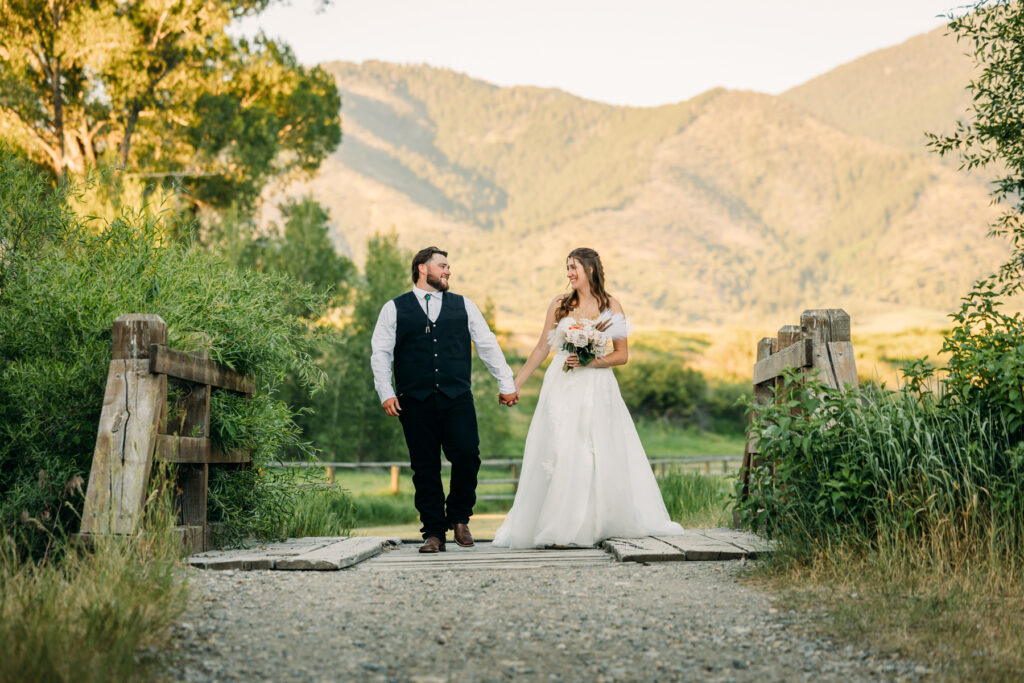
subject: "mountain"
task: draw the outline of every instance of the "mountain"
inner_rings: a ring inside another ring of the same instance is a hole
[[[966,55],[969,45],[957,42],[955,36],[947,35],[945,26],[917,36],[899,45],[877,51],[832,70],[784,93],[783,98],[842,130],[894,146],[922,150],[926,141],[924,132],[951,133],[956,121],[964,118],[971,100],[967,85],[974,75],[974,65]]]
[[[454,288],[480,302],[491,296],[503,326],[539,327],[548,300],[565,289],[564,259],[571,247],[590,246],[602,252],[610,288],[641,327],[690,327],[728,324],[775,325],[793,322],[804,308],[844,307],[857,322],[895,318],[903,323],[942,319],[974,279],[991,271],[1007,253],[1006,245],[984,236],[994,214],[984,187],[926,153],[916,136],[922,129],[949,126],[965,105],[962,91],[971,69],[959,46],[935,32],[862,58],[780,96],[716,89],[685,102],[654,108],[615,107],[554,90],[529,87],[501,88],[458,73],[422,65],[327,63],[343,95],[344,141],[312,180],[289,188],[289,194],[311,193],[331,210],[337,247],[360,261],[368,235],[394,229],[406,249],[435,244],[450,251]]]

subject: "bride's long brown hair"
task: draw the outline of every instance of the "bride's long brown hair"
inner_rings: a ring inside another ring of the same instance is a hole
[[[577,260],[582,266],[588,280],[591,292],[598,301],[599,311],[604,311],[610,307],[611,297],[605,289],[605,277],[602,263],[599,255],[595,250],[587,248],[577,248],[569,253],[567,260]],[[574,290],[563,296],[555,315],[556,323],[567,316],[580,304],[578,290]]]

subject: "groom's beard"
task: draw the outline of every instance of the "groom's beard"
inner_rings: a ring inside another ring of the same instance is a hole
[[[426,280],[427,284],[433,287],[437,290],[442,292],[447,291],[449,287],[448,284],[437,277],[429,275],[427,275]]]

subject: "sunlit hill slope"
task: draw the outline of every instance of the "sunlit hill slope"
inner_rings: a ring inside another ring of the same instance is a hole
[[[326,64],[343,93],[344,142],[312,181],[289,189],[294,193],[311,192],[332,211],[338,247],[360,260],[367,236],[394,228],[406,248],[437,244],[451,251],[454,288],[481,300],[491,296],[505,325],[538,325],[549,297],[564,289],[564,255],[574,246],[592,246],[604,255],[611,288],[642,328],[791,323],[804,307],[845,307],[856,320],[941,321],[974,279],[990,271],[1005,254],[1005,246],[984,236],[993,211],[982,183],[964,176],[923,149],[923,129],[947,130],[968,103],[963,91],[971,70],[961,48],[938,31],[867,56],[780,96],[716,89],[686,102],[654,108],[625,108],[589,101],[558,91],[528,87],[502,88],[442,69],[371,62]]]

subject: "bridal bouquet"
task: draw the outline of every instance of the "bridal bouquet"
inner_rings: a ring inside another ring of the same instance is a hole
[[[594,320],[566,318],[555,332],[561,338],[557,340],[561,349],[577,356],[581,365],[586,366],[592,361],[607,354],[609,342],[616,338],[626,336],[628,324],[622,314],[610,315],[605,314]],[[566,372],[574,369],[564,363],[562,370]]]

